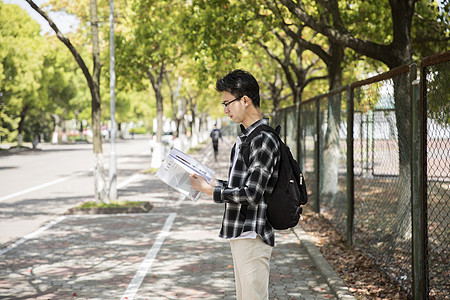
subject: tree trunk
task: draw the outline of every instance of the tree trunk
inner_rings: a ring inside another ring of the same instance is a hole
[[[398,198],[396,218],[397,221],[395,230],[399,235],[406,239],[410,239],[412,236],[411,227],[412,229],[411,208],[411,141],[411,121],[410,116],[411,100],[409,90],[410,85],[408,75],[404,74],[394,77],[394,89],[395,107],[396,125],[398,133],[399,167],[399,174],[397,192],[398,190]]]
[[[157,104],[157,142],[161,143],[161,139],[163,131],[163,101],[162,88],[163,78],[165,71],[165,67],[163,62],[160,69],[160,72],[154,76],[150,70],[147,71],[147,75],[151,82],[154,91]]]
[[[327,109],[327,125],[324,142],[323,151],[323,170],[321,170],[323,175],[323,183],[321,189],[322,197],[328,198],[333,201],[338,191],[339,151],[339,136],[341,113],[341,96],[339,93],[328,98]],[[344,54],[344,47],[330,41],[331,58],[328,62],[327,67],[328,67],[329,87],[330,90],[336,89],[342,85],[342,69],[341,64]]]
[[[165,76],[168,86],[170,90],[170,94],[173,120],[174,120],[176,124],[176,128],[175,137],[179,137],[180,135],[180,126],[182,122],[185,112],[183,109],[182,104],[182,100],[179,95],[182,83],[182,78],[178,76],[176,87],[175,85],[175,90],[174,90],[170,81],[169,78],[166,72]]]
[[[190,138],[191,145],[192,147],[192,141],[194,136],[195,126],[195,119],[197,118],[196,113],[195,106],[196,108],[195,100],[191,96],[187,96],[189,97],[189,109],[191,113],[191,117],[192,117],[189,123],[191,135],[191,140]]]
[[[26,103],[22,109],[20,113],[20,119],[18,125],[18,136],[17,138],[18,142],[18,146],[19,148],[23,146],[23,135],[25,120],[29,106]]]
[[[157,123],[156,146],[153,151],[151,165],[152,168],[159,168],[162,162],[163,158],[162,143],[161,144],[162,139],[163,127],[163,103],[162,86],[165,70],[165,66],[162,62],[159,73],[155,77],[150,70],[147,71],[147,75],[151,82],[155,95],[157,107]]]
[[[188,99],[185,97],[184,96],[181,100],[182,110],[183,114],[183,118],[181,120],[181,132],[183,135],[187,135],[188,133],[188,122],[187,109]]]
[[[91,95],[92,99],[91,103],[92,113],[93,148],[94,156],[94,176],[95,198],[96,202],[109,202],[106,182],[104,170],[102,145],[101,128],[101,109],[100,86],[100,74],[101,68],[100,53],[98,33],[98,21],[97,4],[96,0],[90,0],[90,16],[92,37],[93,53],[93,63],[94,61],[92,81],[93,79],[93,87],[91,90]]]
[[[157,104],[157,141],[159,144],[162,140],[163,126],[163,97],[160,89],[156,90],[155,89],[155,93]]]

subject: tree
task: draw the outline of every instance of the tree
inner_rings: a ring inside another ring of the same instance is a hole
[[[295,2],[291,0],[280,0],[298,20],[328,38],[333,42],[352,49],[358,53],[382,62],[392,69],[412,62],[414,53],[413,40],[411,34],[416,2],[415,0],[389,0],[389,7],[392,17],[386,22],[381,22],[370,20],[370,24],[391,25],[387,39],[379,41],[380,35],[373,35],[374,31],[370,30],[363,26],[366,31],[360,29],[351,31],[348,24],[343,24],[339,26],[317,16],[314,16],[307,11],[302,1]],[[411,101],[409,94],[409,84],[407,76],[396,76],[394,80],[394,89],[395,109],[397,121],[396,125],[398,133],[400,174],[399,175],[399,185],[401,189],[399,193],[399,206],[407,207],[410,199],[410,177],[411,139],[408,133],[411,127],[410,118],[403,118],[402,114],[410,109]],[[340,6],[338,0],[317,0],[316,3],[328,3],[327,6],[333,16],[340,18],[348,8]],[[357,5],[356,8],[360,10],[370,9],[374,11],[380,11],[379,1],[365,1],[364,5]],[[400,221],[410,220],[401,215],[396,218]],[[406,210],[398,210],[404,213],[410,213]],[[408,226],[399,226],[399,228],[408,228]],[[379,27],[375,27],[379,34]],[[358,25],[369,23],[367,21]]]
[[[328,79],[328,89],[332,90],[342,86],[342,72],[344,63],[344,47],[319,35],[300,22],[292,21],[292,14],[284,7],[270,1],[265,1],[263,8],[257,7],[254,28],[263,28],[261,35],[253,36],[256,43],[265,49],[270,57],[281,67],[292,92],[293,103],[299,103],[302,99],[303,92],[308,85],[318,80]],[[324,180],[321,181],[321,196],[333,199],[338,191],[339,132],[341,108],[341,97],[328,97],[326,115],[327,125],[323,140],[323,149],[321,158],[323,161],[320,165]],[[331,9],[325,6],[316,6],[317,10],[322,19],[333,20],[334,26],[342,26],[342,21],[339,17],[330,13]],[[276,38],[276,43],[267,43],[267,36],[271,32]],[[283,48],[277,51],[281,54],[276,53],[277,45]],[[258,25],[262,22],[264,26]]]
[[[65,44],[72,54],[82,71],[87,81],[91,95],[91,113],[93,132],[94,171],[95,198],[97,202],[108,202],[106,181],[104,177],[104,172],[100,121],[101,123],[101,109],[100,86],[100,74],[101,68],[99,43],[98,34],[98,21],[97,4],[96,0],[90,0],[90,17],[92,40],[93,70],[91,74],[82,58],[69,39],[61,33],[59,29],[45,12],[41,9],[31,0],[26,0],[34,10],[47,20],[50,26],[55,32],[59,40]]]
[[[164,96],[163,91],[163,86],[166,75],[171,66],[180,55],[180,45],[178,32],[180,15],[183,11],[184,2],[180,1],[159,1],[147,0],[139,1],[135,0],[128,2],[126,9],[129,12],[122,21],[127,29],[117,34],[117,51],[122,54],[117,58],[118,70],[122,73],[121,76],[126,77],[135,81],[134,85],[142,88],[143,83],[150,81],[156,99],[157,121],[157,142],[161,143],[163,127],[163,116],[164,112],[163,103]],[[162,160],[161,154],[158,146],[152,157],[152,167],[159,167]]]
[[[253,17],[247,13],[237,1],[219,0],[204,1],[202,0],[194,0],[186,7],[186,11],[181,22],[181,26],[183,35],[183,46],[194,60],[196,64],[195,73],[191,74],[202,88],[210,88],[215,83],[214,78],[219,78],[236,66],[240,62],[241,52],[243,45],[243,36],[251,31],[247,27],[249,20]]]
[[[320,173],[323,174],[320,189],[322,197],[329,198],[335,202],[335,197],[338,191],[339,144],[339,134],[341,119],[341,106],[342,100],[339,93],[337,96],[328,97],[327,102],[326,130],[323,141],[323,149],[321,159],[322,160]],[[344,56],[344,47],[330,39],[326,41],[320,41],[327,46],[324,47],[320,44],[305,40],[302,35],[295,32],[290,28],[289,24],[284,23],[283,28],[288,34],[302,46],[316,54],[325,64],[327,68],[328,85],[330,91],[342,86],[342,76]],[[323,2],[323,7],[318,4],[318,10],[321,18],[339,28],[343,28],[343,22],[339,15],[333,13],[333,6],[337,3]],[[303,29],[304,23],[299,26]]]
[[[261,101],[261,111],[266,114],[270,114],[280,108],[287,106],[292,105],[292,101],[293,93],[289,91],[289,86],[286,81],[284,72],[278,63],[262,63],[265,61],[270,61],[271,59],[267,51],[262,47],[250,45],[251,46],[247,46],[248,50],[248,54],[244,53],[242,55],[242,62],[247,62],[241,66],[245,69],[249,69],[253,67],[252,71],[255,77],[257,78],[260,85],[261,95],[261,99],[266,99],[270,101]]]
[[[306,30],[312,31],[304,26],[287,21],[290,17],[289,12],[284,11],[274,3],[266,2],[266,5],[256,9],[252,29],[259,33],[253,36],[249,35],[248,41],[250,44],[257,45],[263,48],[271,59],[280,66],[285,75],[285,79],[292,92],[291,97],[291,105],[301,102],[303,91],[307,85],[316,80],[326,79],[323,69],[323,65],[319,65],[318,55],[314,52],[315,48],[311,46],[312,42],[304,41],[308,36],[312,41],[315,37]],[[290,22],[289,26],[286,22]]]
[[[20,147],[22,145],[23,135],[26,128],[26,119],[30,112],[40,107],[39,97],[41,71],[45,49],[43,46],[44,39],[39,34],[39,26],[36,21],[32,20],[20,7],[16,5],[0,3],[0,16],[3,21],[0,30],[0,69],[0,113],[1,129],[0,136],[4,139],[11,141],[17,138]],[[12,14],[16,18],[9,18]]]

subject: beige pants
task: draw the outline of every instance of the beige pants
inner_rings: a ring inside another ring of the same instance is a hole
[[[268,299],[268,288],[270,269],[270,260],[273,247],[270,246],[263,242],[259,236],[255,239],[240,239],[230,240],[232,254],[234,265],[235,282],[236,288],[237,300],[264,300]]]

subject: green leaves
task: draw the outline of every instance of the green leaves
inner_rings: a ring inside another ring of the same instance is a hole
[[[5,4],[0,3],[0,18],[2,22],[0,29],[0,108],[0,121],[2,129],[0,133],[2,140],[12,140],[16,135],[15,130],[17,130],[20,119],[20,111],[29,111],[39,106],[39,90],[41,87],[41,68],[43,60],[44,47],[43,39],[39,34],[40,28],[38,24],[33,20],[17,5]],[[16,17],[11,18],[12,14]]]

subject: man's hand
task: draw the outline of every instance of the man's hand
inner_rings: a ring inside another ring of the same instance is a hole
[[[208,185],[207,181],[202,177],[195,174],[191,174],[190,177],[190,182],[192,187],[197,190],[212,196],[213,195],[214,187],[216,182],[213,178]]]

